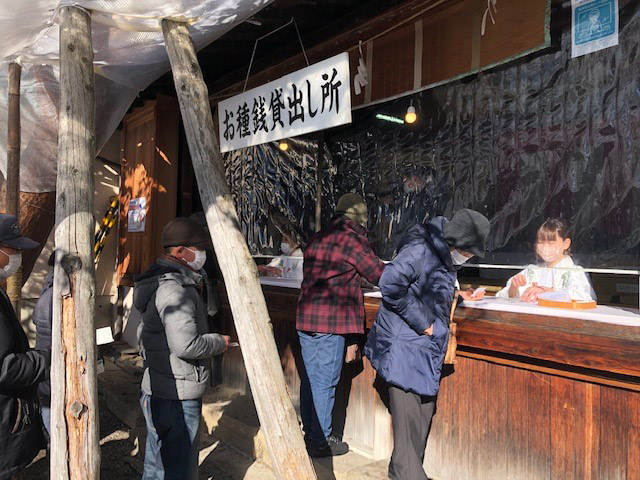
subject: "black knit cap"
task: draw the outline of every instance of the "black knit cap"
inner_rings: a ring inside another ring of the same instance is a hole
[[[459,249],[473,254],[481,258],[484,257],[486,249],[486,242],[490,229],[490,222],[485,216],[476,211],[468,209],[462,209],[455,213],[449,222],[446,223],[443,229],[444,236],[448,243]]]
[[[161,240],[163,248],[181,246],[188,247],[193,246],[204,250],[213,248],[209,233],[199,222],[193,219],[184,217],[178,217],[170,222],[164,227]]]

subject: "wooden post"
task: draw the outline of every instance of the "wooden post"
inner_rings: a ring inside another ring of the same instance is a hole
[[[80,8],[67,5],[60,10],[60,100],[55,241],[57,252],[54,277],[52,372],[51,376],[52,404],[51,478],[58,480],[94,480],[99,478],[100,458],[96,366],[96,347],[94,323],[95,297],[95,276],[92,245],[94,236],[93,201],[93,167],[95,156],[95,112],[93,58],[90,13]]]
[[[303,480],[316,478],[313,466],[307,454],[296,415],[286,388],[285,380],[256,266],[241,232],[236,212],[225,177],[223,160],[214,128],[208,94],[187,24],[164,19],[162,25],[166,46],[171,65],[189,147],[200,194],[213,244],[223,276],[256,408],[264,433],[275,473],[279,479]]]
[[[7,176],[6,205],[7,213],[17,216],[19,215],[20,168],[20,146],[21,138],[20,115],[20,93],[21,67],[18,63],[11,62],[8,68],[8,125],[7,148]]]
[[[11,62],[8,68],[8,121],[6,199],[5,198],[6,212],[20,219],[20,159],[21,137],[20,112],[20,95],[21,65]],[[20,302],[22,283],[22,266],[15,274],[7,279],[7,293],[19,320],[20,318]]]
[[[316,181],[316,197],[315,220],[315,231],[318,232],[322,229],[322,208],[323,186],[324,160],[324,150],[325,144],[324,137],[324,133],[321,131],[318,137]]]

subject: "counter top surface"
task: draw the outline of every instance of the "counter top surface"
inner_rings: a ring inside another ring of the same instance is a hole
[[[640,313],[636,310],[602,306],[590,312],[605,320],[593,320],[579,316],[567,316],[568,311],[500,299],[496,299],[457,309],[454,320],[457,324],[457,338],[460,349],[474,354],[481,353],[495,359],[505,355],[534,363],[553,362],[554,368],[569,371],[588,368],[588,376],[625,378],[625,382],[640,383]],[[276,323],[294,326],[300,280],[269,278],[261,278],[272,321]],[[374,295],[365,297],[366,327],[370,329],[375,320],[381,300]]]
[[[301,289],[302,278],[292,278],[270,277],[264,277],[260,276],[260,281],[262,285],[272,286],[295,289]],[[364,293],[365,297],[381,298],[381,295],[379,291],[368,291]]]
[[[595,309],[581,310],[574,310],[544,307],[514,299],[506,299],[487,296],[480,302],[464,302],[460,307],[494,311],[546,316],[551,317],[570,318],[580,320],[587,320],[633,327],[640,327],[640,310],[629,308],[614,307],[599,305]],[[302,279],[294,279],[274,277],[260,277],[261,285],[294,289],[300,290]],[[373,291],[365,291],[363,296],[373,299],[381,299],[381,293],[377,289]]]
[[[260,281],[262,285],[274,286],[286,288],[296,289],[300,289],[302,281],[302,278],[292,278],[270,277],[264,277],[260,276]]]
[[[549,316],[595,321],[635,327],[640,327],[640,311],[635,309],[605,306],[599,305],[596,308],[584,310],[576,310],[545,307],[540,306],[534,303],[524,302],[517,299],[507,299],[492,297],[486,297],[482,300],[477,302],[471,302],[465,301],[462,307],[478,309]]]

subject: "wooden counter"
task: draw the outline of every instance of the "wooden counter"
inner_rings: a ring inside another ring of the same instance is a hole
[[[640,461],[637,456],[640,440],[640,328],[571,319],[463,308],[456,311],[458,327],[458,362],[443,379],[424,464],[429,475],[440,480],[489,479],[603,479],[640,479]],[[390,417],[385,406],[385,388],[375,383],[375,372],[365,358],[361,366],[345,366],[336,403],[334,425],[354,449],[378,459],[389,457],[392,446]],[[294,404],[298,404],[300,356],[294,317],[299,293],[297,289],[263,286],[285,375]],[[247,394],[248,386],[240,352],[236,349],[226,354],[223,364],[224,383]],[[233,326],[226,298],[223,293],[222,330],[233,335]],[[366,297],[367,327],[372,325],[380,300]]]

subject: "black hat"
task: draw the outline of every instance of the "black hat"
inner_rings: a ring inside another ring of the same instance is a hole
[[[161,240],[163,248],[178,246],[192,246],[204,249],[211,249],[212,245],[209,233],[199,222],[193,219],[184,217],[178,217],[170,222],[164,227]]]
[[[194,220],[200,225],[204,228],[206,229],[208,228],[206,219],[205,214],[203,211],[198,211],[193,213],[192,213],[189,218]]]
[[[443,229],[444,236],[448,243],[459,249],[473,254],[483,259],[486,249],[486,242],[490,229],[490,222],[485,216],[476,211],[468,209],[462,209],[455,213],[449,222],[446,223]]]
[[[21,250],[25,250],[34,249],[40,246],[40,244],[26,237],[21,236],[18,220],[15,216],[7,214],[0,214],[0,244],[13,248]]]

